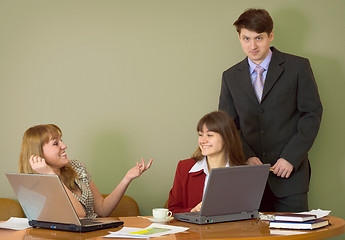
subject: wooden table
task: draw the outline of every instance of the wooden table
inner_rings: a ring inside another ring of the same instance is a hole
[[[345,220],[335,217],[329,216],[327,217],[332,225],[311,231],[285,230],[268,229],[268,222],[264,221],[259,221],[255,219],[205,225],[201,225],[191,224],[174,220],[169,223],[169,224],[177,226],[189,227],[188,231],[182,233],[174,234],[152,239],[158,240],[162,239],[167,240],[196,240],[201,239],[216,240],[232,239],[241,240],[265,240],[269,239],[276,240],[280,240],[289,239],[294,240],[311,239],[315,240],[320,239],[325,239],[343,234],[345,231]],[[9,240],[24,240],[28,239],[41,240],[45,239],[78,240],[82,240],[109,239],[107,238],[102,238],[110,231],[117,231],[121,228],[115,228],[96,231],[85,233],[77,233],[44,229],[39,229],[29,228],[29,229],[17,231],[12,230],[0,229],[0,240],[4,239]],[[148,226],[152,223],[150,221],[141,217],[120,217],[119,219],[124,221],[126,227],[136,227],[143,228]]]

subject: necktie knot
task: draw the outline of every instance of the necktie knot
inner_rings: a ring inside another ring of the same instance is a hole
[[[264,71],[264,68],[260,67],[261,66],[256,66],[256,68],[254,69],[257,73],[258,75],[262,75]]]

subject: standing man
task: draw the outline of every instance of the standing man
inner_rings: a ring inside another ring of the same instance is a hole
[[[308,157],[308,153],[317,135],[321,121],[322,107],[315,80],[308,59],[280,52],[270,45],[274,37],[272,19],[267,11],[263,9],[250,9],[243,12],[234,24],[239,35],[239,39],[243,50],[247,57],[242,61],[227,70],[223,74],[219,104],[219,109],[228,112],[235,122],[241,134],[245,156],[248,164],[259,164],[268,163],[272,166],[259,211],[288,212],[298,212],[308,210],[308,200],[307,196],[311,171]]]

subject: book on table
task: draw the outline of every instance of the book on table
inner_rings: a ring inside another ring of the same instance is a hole
[[[317,216],[312,214],[308,214],[290,213],[278,213],[274,214],[275,221],[281,221],[298,222],[302,222],[316,219],[317,217]]]
[[[307,230],[311,230],[319,228],[326,226],[330,224],[328,219],[315,219],[313,220],[301,222],[297,222],[279,221],[270,221],[269,226],[271,228],[277,228],[290,229]]]

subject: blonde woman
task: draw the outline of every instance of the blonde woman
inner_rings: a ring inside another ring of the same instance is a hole
[[[131,181],[139,176],[151,166],[153,160],[152,158],[146,166],[143,159],[127,172],[122,180],[112,192],[104,199],[92,180],[84,165],[80,162],[76,160],[69,160],[66,151],[67,147],[62,140],[62,132],[60,128],[53,124],[46,124],[44,125],[39,125],[29,128],[24,134],[21,148],[19,166],[19,172],[23,173],[40,174],[54,174],[59,176],[63,183],[67,193],[79,217],[86,217],[91,218],[108,216],[117,205],[121,199]]]

